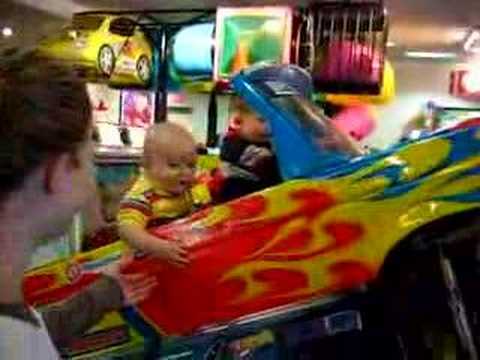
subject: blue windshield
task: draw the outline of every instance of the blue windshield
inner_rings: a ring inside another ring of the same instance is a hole
[[[252,76],[240,73],[233,80],[234,89],[249,105],[253,109],[267,121],[271,130],[273,144],[282,176],[286,180],[296,178],[310,178],[344,164],[361,153],[350,139],[337,130],[326,116],[311,102],[284,84],[270,81],[262,81]]]

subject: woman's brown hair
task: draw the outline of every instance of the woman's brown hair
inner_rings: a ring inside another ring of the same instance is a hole
[[[84,82],[74,75],[71,69],[49,60],[38,57],[34,51],[10,50],[0,56],[0,200],[7,194],[19,188],[27,176],[52,156],[70,152],[74,153],[84,142],[89,134],[91,115],[91,107]]]

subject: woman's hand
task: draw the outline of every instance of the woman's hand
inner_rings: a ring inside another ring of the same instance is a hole
[[[273,153],[268,148],[260,146],[254,145],[249,145],[244,151],[239,159],[239,163],[245,167],[245,168],[254,170],[259,167],[266,161],[268,161],[273,158]]]
[[[126,274],[122,272],[133,259],[133,254],[129,253],[127,256],[123,256],[120,260],[108,265],[102,272],[106,275],[116,280],[122,290],[124,297],[124,305],[127,306],[139,304],[149,297],[153,289],[156,287],[157,283],[155,277],[141,273],[130,273]]]

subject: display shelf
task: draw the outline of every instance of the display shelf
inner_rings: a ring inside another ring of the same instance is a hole
[[[143,152],[143,148],[121,147],[114,147],[100,146],[95,149],[95,163],[100,164],[121,164],[138,163],[142,156]]]

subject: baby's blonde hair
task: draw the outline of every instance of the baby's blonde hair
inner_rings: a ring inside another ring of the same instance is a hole
[[[195,149],[195,141],[193,135],[188,130],[181,126],[170,122],[164,122],[162,123],[155,124],[149,128],[145,137],[144,145],[143,164],[147,169],[149,167],[152,159],[156,155],[161,156],[167,152],[174,150],[171,148],[177,148],[183,146],[193,146]]]

